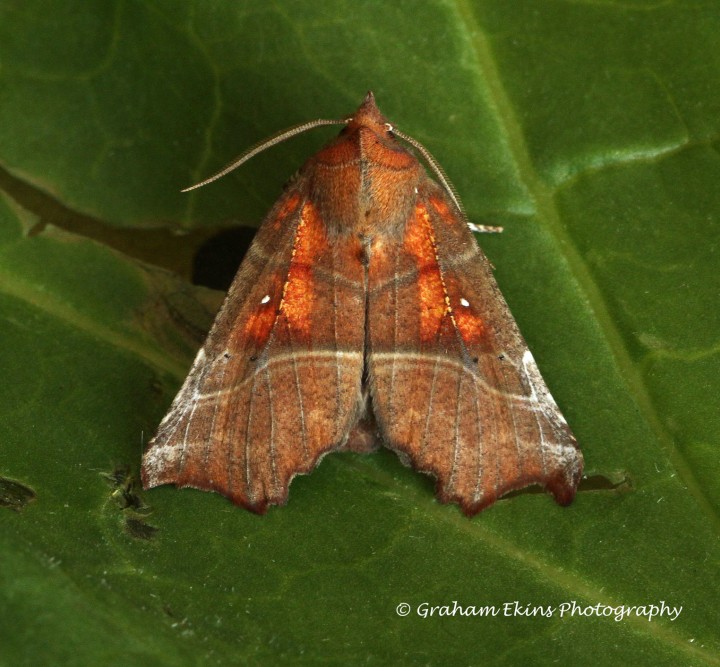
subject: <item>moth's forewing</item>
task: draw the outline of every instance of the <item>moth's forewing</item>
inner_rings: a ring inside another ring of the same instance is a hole
[[[428,179],[418,189],[416,204],[401,237],[386,245],[370,262],[369,343],[369,368],[374,412],[385,443],[405,456],[416,469],[433,474],[438,480],[438,497],[444,502],[457,501],[467,514],[474,514],[507,492],[535,483],[546,487],[562,505],[571,502],[582,472],[583,460],[572,434],[546,386],[493,277],[490,266],[456,207],[436,184]]]

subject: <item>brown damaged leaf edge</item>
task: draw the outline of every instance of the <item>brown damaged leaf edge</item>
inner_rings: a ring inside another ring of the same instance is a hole
[[[17,481],[4,477],[0,477],[0,507],[5,507],[18,512],[22,511],[28,504],[36,499],[36,495],[33,489]]]
[[[583,459],[568,425],[551,396],[495,282],[488,260],[477,246],[455,192],[434,159],[416,142],[392,129],[369,94],[352,117],[343,121],[317,121],[293,128],[246,152],[227,168],[194,188],[220,177],[266,147],[313,126],[344,123],[341,134],[305,163],[263,222],[190,373],[144,455],[142,473],[145,489],[167,483],[216,491],[254,512],[263,513],[270,504],[285,504],[293,476],[310,472],[327,452],[342,449],[369,451],[381,444],[395,451],[405,463],[436,478],[438,500],[458,503],[467,515],[475,514],[509,492],[537,483],[547,489],[562,506],[572,502],[582,473]],[[418,148],[443,185],[437,185],[398,137]]]

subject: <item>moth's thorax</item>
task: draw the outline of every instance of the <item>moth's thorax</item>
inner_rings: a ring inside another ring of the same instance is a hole
[[[421,180],[427,177],[423,168],[413,154],[395,139],[384,124],[371,117],[364,122],[362,117],[349,123],[336,139],[327,145],[307,163],[303,171],[309,180],[313,199],[327,223],[329,234],[360,234],[369,238],[379,232],[393,234],[400,233],[416,200],[417,188]]]

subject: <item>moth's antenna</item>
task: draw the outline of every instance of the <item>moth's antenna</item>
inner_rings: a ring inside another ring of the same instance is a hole
[[[296,135],[320,126],[347,124],[348,119],[336,120],[319,119],[287,128],[252,146],[240,155],[218,172],[203,181],[182,190],[181,192],[187,192],[201,187],[219,179],[240,166],[257,154]]]
[[[398,137],[411,145],[417,149],[431,168],[448,194],[456,205],[463,217],[466,217],[465,211],[458,194],[449,178],[445,173],[439,163],[423,145],[413,138],[399,131],[387,122],[386,126],[388,130]]]

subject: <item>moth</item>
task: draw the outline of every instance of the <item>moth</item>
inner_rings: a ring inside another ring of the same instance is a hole
[[[395,451],[403,462],[436,478],[438,500],[458,503],[466,515],[474,515],[508,492],[534,484],[544,486],[562,506],[572,501],[583,470],[583,458],[571,431],[553,399],[493,277],[491,266],[475,241],[457,195],[439,165],[422,145],[394,129],[378,109],[371,92],[353,115],[342,121],[317,120],[281,133],[252,149],[196,188],[222,176],[264,148],[313,126],[343,123],[341,134],[304,163],[262,223],[188,376],[143,456],[142,478],[145,489],[168,483],[219,492],[249,510],[263,514],[269,505],[285,504],[293,476],[310,472],[328,452],[340,450],[369,451],[381,445]],[[432,180],[412,151],[401,140],[417,149],[441,182]]]

